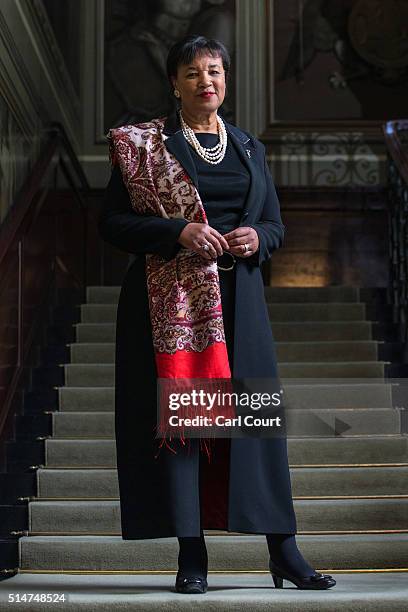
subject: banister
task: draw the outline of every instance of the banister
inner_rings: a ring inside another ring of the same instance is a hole
[[[0,227],[0,295],[2,310],[2,324],[0,328],[0,346],[7,346],[7,351],[0,351],[0,370],[2,378],[0,385],[0,436],[5,433],[10,424],[13,412],[12,407],[20,386],[37,331],[41,328],[58,287],[80,288],[85,296],[87,280],[88,225],[88,199],[90,188],[87,178],[63,127],[59,122],[50,122],[44,129],[45,138],[39,156],[17,195]],[[49,175],[50,171],[61,171],[68,186],[68,198],[63,194],[53,199],[49,197],[56,186]]]
[[[91,190],[88,181],[63,127],[59,122],[52,122],[43,130],[50,135],[22,188],[18,194],[14,203],[0,226],[0,265],[15,238],[17,232],[22,223],[34,197],[38,190],[42,180],[51,164],[55,153],[60,145],[65,149],[81,183],[82,188],[86,194]],[[70,180],[71,187],[75,193],[77,198],[80,202],[81,207],[85,208],[84,199],[77,189],[74,189],[74,182]],[[64,161],[60,158],[59,162],[62,166]]]
[[[50,132],[56,132],[64,148],[68,154],[71,162],[74,167],[81,182],[83,190],[89,191],[89,184],[87,178],[81,165],[67,136],[66,132],[62,124],[55,121],[50,123],[47,129]]]
[[[388,288],[389,298],[394,310],[394,322],[398,324],[399,337],[404,346],[404,354],[407,354],[408,344],[408,254],[407,250],[408,238],[408,221],[407,217],[408,205],[408,153],[401,139],[401,132],[408,131],[408,120],[389,121],[382,126],[387,150],[387,203],[389,219],[389,284]]]

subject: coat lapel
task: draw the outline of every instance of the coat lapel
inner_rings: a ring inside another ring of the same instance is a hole
[[[248,169],[250,176],[250,185],[246,200],[242,211],[241,224],[245,223],[246,219],[249,215],[249,211],[255,212],[255,208],[258,202],[260,202],[259,191],[259,187],[261,184],[259,174],[259,168],[256,159],[256,151],[251,139],[237,128],[231,124],[226,124],[226,127],[228,134],[236,145],[236,149],[243,163]]]
[[[177,113],[175,112],[167,116],[163,129],[163,133],[165,136],[164,143],[168,151],[176,157],[176,158],[184,168],[190,177],[197,189],[198,189],[198,178],[193,158],[189,149],[189,146],[182,132]]]
[[[228,135],[231,138],[242,161],[248,170],[250,175],[250,186],[242,214],[242,222],[248,217],[250,210],[255,211],[256,204],[260,201],[259,192],[257,185],[261,177],[259,175],[259,168],[256,159],[256,153],[254,145],[250,137],[249,137],[237,127],[225,121],[224,121]],[[187,172],[195,186],[198,190],[198,178],[194,161],[188,144],[182,132],[179,120],[178,113],[175,111],[167,116],[163,127],[164,143],[168,151],[174,155]]]

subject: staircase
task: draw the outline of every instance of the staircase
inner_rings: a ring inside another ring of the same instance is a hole
[[[308,593],[309,610],[317,610],[324,601],[331,600],[331,610],[339,609],[353,592],[354,602],[369,602],[370,610],[403,610],[402,602],[408,593],[401,590],[408,566],[408,437],[401,429],[402,411],[393,406],[393,385],[382,382],[385,377],[405,374],[395,364],[401,357],[382,291],[340,286],[316,288],[265,287],[277,352],[280,378],[288,378],[356,378],[359,383],[304,386],[288,384],[289,424],[288,452],[299,533],[297,539],[300,549],[311,565],[321,571],[337,571],[338,586],[323,594]],[[115,469],[114,424],[114,343],[116,306],[119,293],[118,287],[87,287],[87,303],[81,305],[80,322],[75,325],[76,341],[70,345],[70,363],[62,364],[64,384],[58,388],[58,411],[52,411],[52,436],[45,440],[45,463],[37,471],[37,497],[28,503],[28,535],[19,538],[20,574],[2,584],[10,591],[29,584],[34,573],[59,573],[75,571],[81,573],[116,572],[117,586],[129,586],[122,574],[145,573],[141,593],[152,586],[157,590],[133,600],[133,609],[159,609],[158,596],[173,598],[182,610],[186,598],[170,592],[177,569],[178,544],[175,538],[128,541],[121,540],[117,477]],[[304,595],[296,590],[270,591],[272,582],[267,570],[267,549],[264,536],[208,531],[206,540],[209,556],[209,566],[211,585],[225,589],[203,596],[217,601],[220,609],[238,609],[248,595],[251,607],[275,603],[283,610],[294,610]],[[72,576],[64,583],[58,575],[51,591],[68,589]],[[238,585],[257,587],[264,590],[234,591],[228,594],[232,587]],[[98,609],[89,591],[89,608],[81,601],[84,609]],[[361,573],[356,570],[384,570],[381,574]],[[111,607],[121,609],[119,598]],[[94,576],[95,588],[101,578]]]

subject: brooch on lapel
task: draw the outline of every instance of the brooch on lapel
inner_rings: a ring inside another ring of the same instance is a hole
[[[251,153],[250,149],[246,149],[246,153],[249,159],[251,157]]]

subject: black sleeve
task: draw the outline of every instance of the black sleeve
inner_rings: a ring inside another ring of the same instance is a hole
[[[113,168],[110,179],[105,191],[98,222],[98,228],[102,239],[119,249],[126,252],[136,254],[160,254],[164,259],[169,260],[174,257],[182,246],[178,241],[179,235],[189,221],[182,219],[169,219],[151,215],[139,215],[132,208],[129,193],[123,179],[120,168],[117,163]]]
[[[285,226],[282,222],[280,211],[280,205],[272,176],[266,158],[264,145],[260,143],[263,153],[263,162],[265,179],[267,188],[262,213],[259,221],[253,224],[248,225],[256,230],[259,238],[259,250],[251,256],[246,259],[255,265],[259,265],[270,258],[274,250],[280,248],[283,244],[285,230]]]

